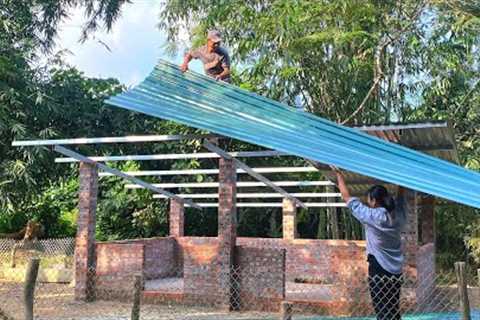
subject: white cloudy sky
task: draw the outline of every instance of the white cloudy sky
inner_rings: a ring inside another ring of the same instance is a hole
[[[81,27],[84,20],[83,11],[79,10],[74,11],[70,19],[61,25],[58,41],[57,50],[66,49],[72,52],[66,58],[67,62],[84,72],[87,76],[104,78],[111,77],[118,78],[123,84],[132,85],[138,83],[152,70],[158,59],[161,58],[180,63],[183,57],[179,56],[172,58],[164,54],[163,45],[165,41],[165,35],[157,28],[160,2],[157,0],[141,0],[128,4],[123,7],[121,18],[117,21],[110,33],[100,31],[95,34],[95,38],[80,44]],[[195,71],[201,71],[201,66],[195,63],[191,66]],[[110,53],[98,40],[107,44],[111,51]]]

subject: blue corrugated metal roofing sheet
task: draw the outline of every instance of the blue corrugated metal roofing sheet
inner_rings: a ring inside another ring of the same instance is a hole
[[[354,129],[343,126],[225,83],[219,82],[202,75],[191,72],[183,74],[178,67],[162,60],[147,78],[140,84],[134,88],[109,99],[107,103],[119,107],[178,122],[193,127],[203,129],[226,136],[327,164],[332,164],[344,169],[440,197],[475,207],[480,208],[480,174],[439,159],[366,134]]]

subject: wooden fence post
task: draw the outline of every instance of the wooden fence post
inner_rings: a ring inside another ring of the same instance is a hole
[[[143,279],[142,275],[135,275],[134,278],[134,290],[133,303],[131,315],[131,320],[139,320],[140,318],[140,313],[141,295],[143,287]]]
[[[27,320],[33,320],[34,318],[33,310],[34,306],[34,292],[37,278],[38,274],[40,259],[36,258],[30,259],[28,264],[25,278],[24,289],[24,296],[25,318]]]
[[[477,285],[479,288],[480,291],[480,269],[477,269]]]
[[[293,311],[293,307],[292,303],[286,301],[282,301],[281,304],[280,316],[280,320],[292,320]]]
[[[466,266],[465,262],[455,262],[455,270],[458,284],[458,288],[460,303],[460,311],[462,314],[462,320],[471,320],[470,308],[469,301],[467,285],[466,274]]]
[[[3,320],[16,320],[11,317],[4,311],[0,308],[0,319]]]

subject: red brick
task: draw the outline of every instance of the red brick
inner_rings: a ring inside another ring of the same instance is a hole
[[[98,175],[97,168],[93,165],[82,162],[80,163],[79,184],[79,213],[77,221],[77,228],[75,252],[75,299],[82,300],[89,300],[93,299],[94,285],[94,272],[96,264],[95,241],[96,205],[97,204],[98,184]]]
[[[170,199],[170,203],[169,222],[170,235],[176,237],[184,237],[184,203],[174,199]]]

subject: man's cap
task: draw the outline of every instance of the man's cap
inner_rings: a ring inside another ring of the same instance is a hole
[[[213,40],[211,41],[215,42],[220,42],[222,41],[221,34],[218,30],[210,30],[209,32],[208,30],[207,39]]]

